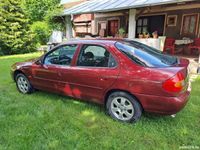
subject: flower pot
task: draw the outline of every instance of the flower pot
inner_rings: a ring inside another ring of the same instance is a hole
[[[139,34],[139,39],[142,39],[143,38],[143,34]]]
[[[150,37],[149,34],[147,34],[143,36],[145,37],[143,38],[149,38]]]
[[[158,37],[158,35],[156,34],[152,36],[154,37],[152,38],[157,39]]]

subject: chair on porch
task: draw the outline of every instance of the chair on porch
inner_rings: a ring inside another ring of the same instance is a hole
[[[163,52],[166,53],[167,50],[170,50],[170,54],[174,55],[175,49],[175,39],[171,38],[166,38]]]
[[[198,50],[200,53],[200,38],[198,38],[194,39],[194,42],[189,45],[188,48],[190,50],[190,54],[192,54],[193,50]]]

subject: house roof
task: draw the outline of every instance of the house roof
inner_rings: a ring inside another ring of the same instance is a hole
[[[133,8],[138,8],[143,7],[160,5],[167,4],[179,3],[183,2],[194,1],[196,0],[91,0],[82,3],[71,8],[67,9],[64,10],[64,14],[63,15],[79,14],[88,13],[101,12],[105,12],[121,10]],[[64,1],[71,1],[69,0],[61,0]]]

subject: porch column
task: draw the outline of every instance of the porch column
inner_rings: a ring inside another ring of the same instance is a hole
[[[95,20],[92,20],[91,23],[91,34],[94,35],[96,34],[95,29]]]
[[[128,38],[133,39],[135,38],[136,30],[136,9],[129,9],[129,23],[128,34]]]
[[[68,40],[72,38],[73,37],[72,26],[71,20],[71,16],[67,16],[65,17],[66,27],[66,37]]]

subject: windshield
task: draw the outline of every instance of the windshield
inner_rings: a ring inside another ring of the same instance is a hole
[[[142,66],[151,67],[168,67],[177,64],[177,59],[176,57],[163,54],[162,52],[154,48],[148,46],[144,44],[134,41],[127,41],[129,40],[125,41],[116,42],[115,46],[122,52],[127,56],[133,61],[138,64]]]

